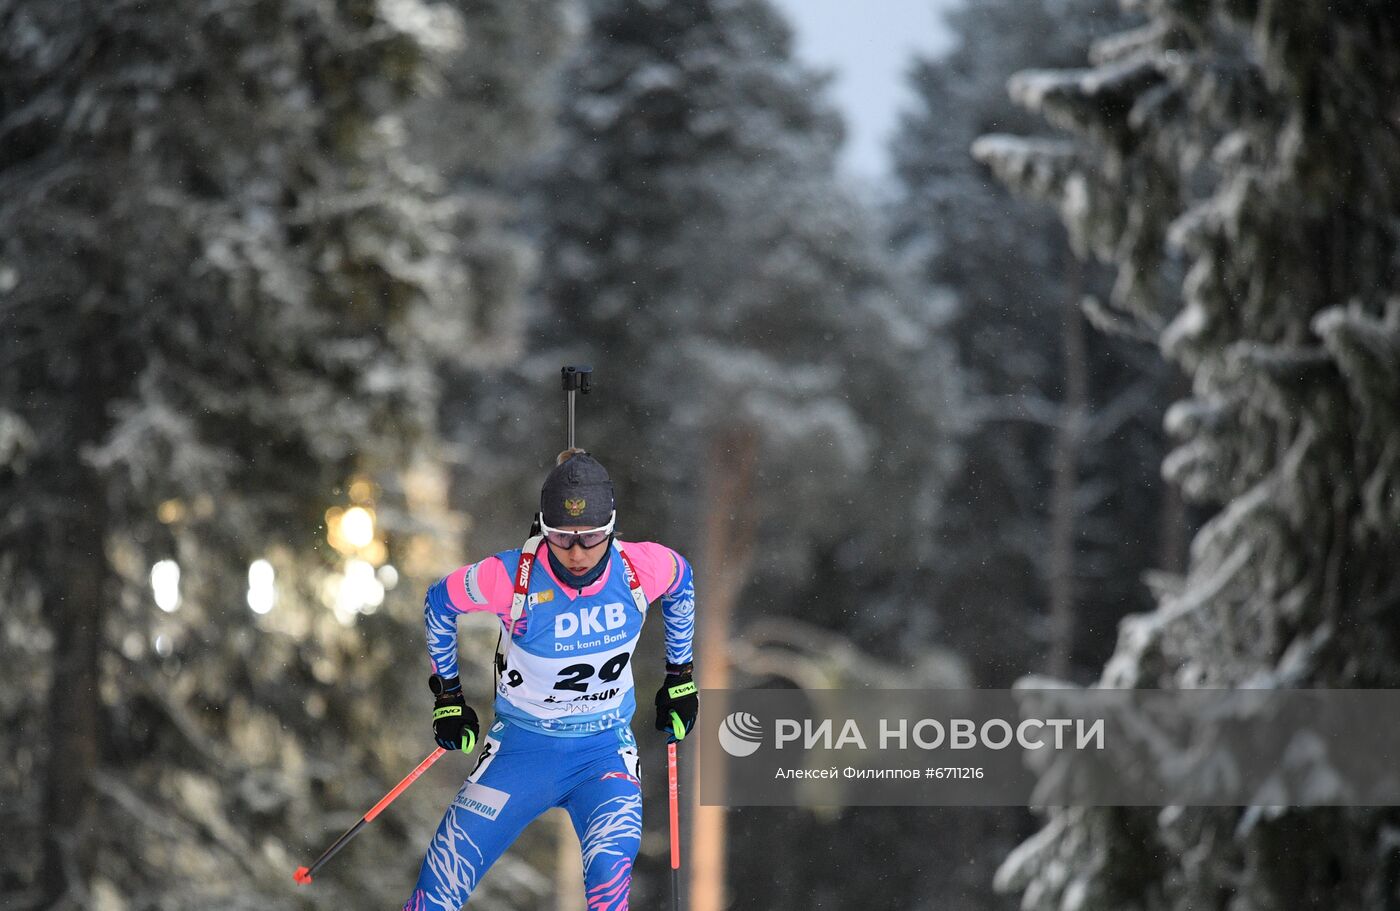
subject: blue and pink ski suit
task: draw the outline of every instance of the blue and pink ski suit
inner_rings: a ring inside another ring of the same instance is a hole
[[[428,651],[436,674],[458,677],[456,620],[463,612],[494,612],[509,638],[494,704],[496,719],[482,739],[477,764],[443,818],[431,842],[414,891],[403,911],[459,911],[486,871],[532,820],[551,807],[563,807],[570,815],[582,847],[588,911],[626,911],[631,873],[641,836],[642,808],[635,741],[629,726],[635,707],[631,659],[646,615],[639,607],[660,598],[668,663],[683,664],[692,661],[694,586],[690,565],[674,550],[652,542],[610,543],[603,574],[579,591],[560,581],[550,567],[546,544],[540,543],[528,583],[528,606],[510,634],[512,599],[522,551],[518,547],[457,570],[428,589],[425,605]]]

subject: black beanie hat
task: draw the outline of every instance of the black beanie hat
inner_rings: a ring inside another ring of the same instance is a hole
[[[572,456],[552,470],[542,486],[540,508],[545,524],[551,527],[576,526],[599,527],[607,524],[615,508],[613,487],[607,472],[601,464],[589,454],[581,452]]]

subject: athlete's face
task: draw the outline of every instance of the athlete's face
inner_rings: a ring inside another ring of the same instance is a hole
[[[584,574],[595,567],[607,552],[607,538],[590,548],[586,548],[576,539],[571,547],[567,549],[560,547],[546,539],[551,552],[570,572],[576,575]],[[592,526],[572,525],[574,526],[560,526],[557,530],[574,532],[591,530]]]

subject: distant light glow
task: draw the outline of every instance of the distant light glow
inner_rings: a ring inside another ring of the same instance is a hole
[[[357,502],[363,502],[369,500],[373,497],[374,489],[372,484],[366,479],[361,478],[352,482],[349,489],[349,496],[352,501]]]
[[[365,560],[351,559],[346,562],[343,573],[336,582],[331,606],[338,620],[347,626],[353,624],[356,614],[374,614],[383,603],[385,596],[385,586],[376,576],[374,566]]]
[[[180,571],[178,564],[172,560],[162,560],[153,565],[149,576],[155,602],[160,609],[166,612],[174,612],[180,605],[179,585]]]
[[[267,560],[259,559],[250,564],[248,575],[248,586],[247,601],[250,609],[259,614],[266,614],[270,612],[275,603],[275,573],[273,567]]]
[[[385,564],[379,568],[377,575],[385,590],[392,590],[398,584],[399,578],[399,573],[393,565],[389,564]]]
[[[132,631],[126,634],[122,641],[122,652],[125,657],[132,660],[140,659],[144,655],[146,646],[144,638],[138,632]]]
[[[340,531],[346,542],[356,548],[363,548],[369,545],[374,539],[374,519],[372,513],[363,507],[355,506],[345,511],[341,518]]]
[[[168,657],[172,654],[173,648],[173,643],[170,637],[165,634],[158,634],[154,639],[153,645],[157,654],[162,657]]]

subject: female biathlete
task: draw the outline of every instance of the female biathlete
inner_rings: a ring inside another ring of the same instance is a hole
[[[428,651],[434,671],[429,684],[435,696],[433,731],[439,746],[471,752],[479,734],[478,716],[465,702],[459,682],[456,621],[462,612],[495,612],[503,628],[497,654],[496,719],[484,738],[476,766],[447,810],[428,849],[416,886],[403,911],[459,911],[488,869],[531,820],[553,806],[567,809],[581,842],[588,911],[621,911],[628,906],[631,870],[640,841],[642,817],[637,748],[629,726],[635,707],[631,660],[649,603],[660,597],[666,644],[666,678],[655,698],[657,728],[680,740],[694,727],[699,702],[692,674],[694,591],[691,567],[677,552],[654,542],[619,542],[614,535],[616,515],[612,484],[602,464],[580,448],[563,452],[542,486],[538,533],[523,546],[458,569],[429,588],[425,602]]]

